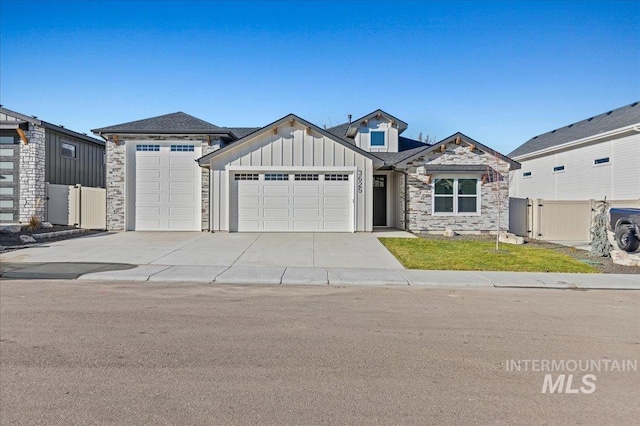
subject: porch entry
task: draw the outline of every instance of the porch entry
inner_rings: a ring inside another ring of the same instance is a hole
[[[373,175],[373,226],[387,226],[387,175]]]

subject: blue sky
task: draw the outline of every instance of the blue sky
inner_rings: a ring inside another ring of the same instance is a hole
[[[5,107],[83,132],[95,128],[177,111],[182,111],[222,126],[262,126],[291,112],[317,124],[331,126],[345,121],[349,112],[356,118],[380,108],[409,123],[407,137],[415,137],[420,133],[440,139],[459,131],[506,154],[534,135],[640,100],[640,1],[593,2],[468,2],[275,2],[47,1],[39,2],[0,0],[0,101]]]

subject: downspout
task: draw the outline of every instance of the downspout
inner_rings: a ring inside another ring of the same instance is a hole
[[[400,172],[403,174],[404,178],[404,212],[404,231],[410,232],[408,224],[408,222],[409,212],[408,214],[409,209],[408,184],[408,173],[405,171]]]

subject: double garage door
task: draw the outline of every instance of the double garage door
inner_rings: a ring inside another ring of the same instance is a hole
[[[200,155],[201,147],[189,144],[137,144],[135,150],[135,230],[162,230],[185,231],[201,231],[200,198],[200,180],[201,170],[195,161]]]
[[[353,216],[352,173],[284,172],[230,172],[231,200],[231,231],[248,232],[352,232]]]

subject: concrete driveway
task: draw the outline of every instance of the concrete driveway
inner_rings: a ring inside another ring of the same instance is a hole
[[[73,262],[148,265],[243,267],[293,267],[405,269],[379,241],[377,236],[397,236],[396,234],[378,233],[218,233],[186,232],[122,232],[100,234],[58,242],[1,254],[0,260],[4,262],[24,262],[35,263],[58,262]]]

